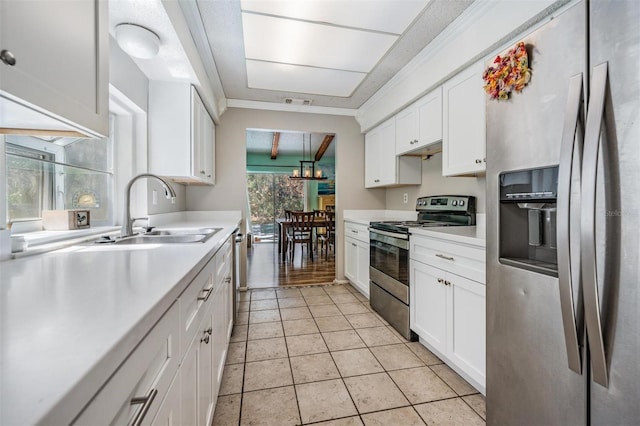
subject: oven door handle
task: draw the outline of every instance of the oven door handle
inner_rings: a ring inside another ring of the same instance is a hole
[[[371,232],[390,237],[399,239],[408,240],[410,235],[406,234],[398,234],[369,227],[368,230]]]

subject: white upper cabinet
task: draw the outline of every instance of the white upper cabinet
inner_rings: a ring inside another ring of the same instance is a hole
[[[149,145],[149,164],[150,172],[169,177],[178,182],[213,185],[215,181],[215,125],[195,88],[188,83],[151,81],[149,97],[149,120],[150,124]]]
[[[107,0],[69,0],[64,1],[0,1],[0,12],[0,127],[6,129],[71,131],[93,136],[108,135],[108,102],[109,44]]]
[[[419,157],[400,157],[396,156],[396,127],[395,116],[372,130],[365,135],[365,187],[369,188],[402,185],[419,185],[421,182],[421,161]]]
[[[442,140],[442,89],[439,87],[428,94],[407,108],[396,115],[396,154],[401,155],[405,153],[429,146]]]
[[[486,169],[486,155],[485,142],[486,138],[485,99],[482,76],[483,68],[483,62],[478,62],[454,77],[443,85],[443,175],[448,176],[484,173]]]

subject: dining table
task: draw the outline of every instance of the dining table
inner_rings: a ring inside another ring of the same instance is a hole
[[[275,220],[278,225],[278,251],[281,255],[282,262],[286,260],[286,243],[287,245],[286,237],[288,229],[292,226],[293,221],[289,219],[283,218],[279,218]],[[326,219],[321,217],[315,217],[312,224],[312,228],[322,228],[326,227],[327,223]]]

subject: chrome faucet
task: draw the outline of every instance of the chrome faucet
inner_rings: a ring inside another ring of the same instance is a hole
[[[132,185],[140,178],[153,178],[159,181],[165,190],[166,199],[176,199],[176,193],[168,182],[162,178],[156,175],[148,173],[143,173],[132,178],[127,185],[125,190],[124,209],[124,218],[121,233],[121,237],[133,235],[133,221],[131,217],[130,206],[130,194]]]

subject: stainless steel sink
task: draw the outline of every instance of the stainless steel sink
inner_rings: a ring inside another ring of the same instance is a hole
[[[113,243],[117,245],[132,244],[155,244],[188,243],[203,242],[210,237],[205,234],[184,234],[180,235],[137,235],[119,240],[118,240]]]
[[[200,228],[198,229],[154,230],[144,234],[137,234],[120,239],[105,239],[97,241],[96,243],[112,245],[127,245],[150,244],[170,244],[193,243],[204,243],[223,228]]]

